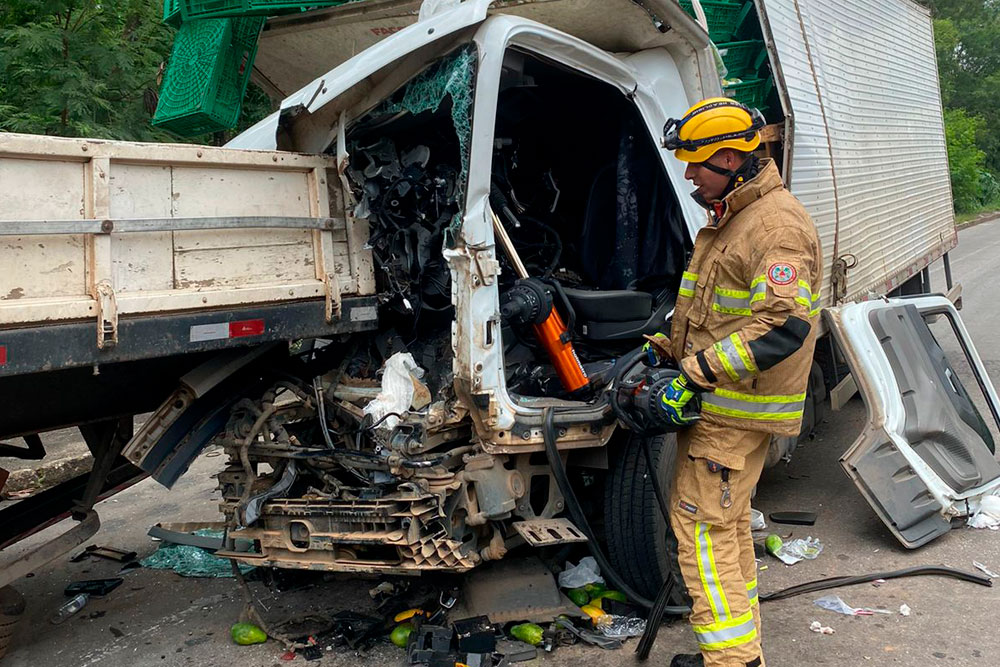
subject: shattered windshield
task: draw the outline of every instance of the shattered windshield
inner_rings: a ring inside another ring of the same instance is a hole
[[[469,44],[453,52],[430,66],[379,107],[363,118],[349,140],[349,150],[352,156],[350,175],[358,197],[357,217],[371,219],[374,229],[381,227],[398,228],[406,221],[420,221],[432,236],[443,235],[445,244],[452,248],[461,223],[469,169],[469,153],[476,52],[474,45]],[[415,144],[411,139],[414,135],[420,138]],[[417,127],[420,133],[407,133]]]

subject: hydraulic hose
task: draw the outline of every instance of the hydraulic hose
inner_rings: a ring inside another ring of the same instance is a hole
[[[625,594],[627,598],[647,609],[654,609],[654,603],[631,588],[610,564],[600,547],[572,488],[557,448],[553,407],[545,408],[544,417],[543,436],[547,458],[558,487],[564,498],[567,509],[573,521],[588,538],[588,548],[597,562],[603,574],[613,586]],[[664,605],[661,613],[667,613],[679,615],[690,613],[690,608],[683,606],[672,606]]]
[[[759,596],[760,602],[784,599],[798,595],[826,590],[839,587],[871,582],[881,579],[886,580],[905,577],[935,575],[945,576],[989,587],[993,585],[989,577],[966,572],[945,566],[918,566],[894,571],[852,576],[840,576],[811,581]]]

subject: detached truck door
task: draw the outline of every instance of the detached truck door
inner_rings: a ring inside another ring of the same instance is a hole
[[[953,359],[949,360],[936,337],[948,331],[928,326],[928,320],[940,316],[950,324],[982,394],[982,401],[994,422],[1000,426],[1000,401],[954,305],[942,295],[916,298],[866,302],[824,310],[825,317],[848,362],[868,410],[868,423],[860,437],[841,458],[842,466],[889,529],[907,548],[916,548],[951,530],[951,520],[977,510],[982,498],[1000,489],[1000,464],[994,459],[995,441],[975,402],[963,385]]]

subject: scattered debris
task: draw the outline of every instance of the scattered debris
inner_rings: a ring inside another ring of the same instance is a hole
[[[372,419],[373,424],[389,433],[398,425],[400,416],[408,412],[415,397],[418,385],[422,386],[420,379],[424,374],[409,352],[396,352],[384,363],[383,370],[381,392],[363,408],[363,412]]]
[[[70,559],[71,562],[80,562],[91,556],[112,560],[123,563],[128,563],[134,561],[137,557],[137,553],[133,551],[127,551],[108,546],[90,545]]]
[[[497,642],[497,653],[501,654],[507,663],[527,662],[535,659],[538,654],[535,647],[521,641],[505,639]]]
[[[906,617],[910,616],[911,612],[911,608],[906,604],[904,603],[900,605],[899,610],[900,615]]]
[[[230,634],[235,644],[242,645],[249,645],[262,643],[266,642],[268,638],[265,632],[255,625],[250,623],[236,623],[231,628]]]
[[[838,596],[825,596],[814,601],[814,604],[822,608],[842,614],[847,615],[857,615],[858,609],[848,605]]]
[[[421,624],[411,632],[407,646],[407,658],[410,665],[445,660],[451,652],[452,629],[448,627],[428,624]]]
[[[74,596],[83,593],[96,596],[105,596],[123,583],[124,579],[120,578],[104,579],[78,581],[70,583],[64,590],[65,596]]]
[[[596,620],[595,626],[598,630],[607,637],[618,639],[624,639],[632,637],[641,636],[645,631],[646,627],[646,623],[645,619],[632,617],[627,617],[608,613]]]
[[[229,559],[218,557],[202,548],[194,546],[168,543],[164,541],[155,552],[141,561],[142,566],[155,569],[170,569],[182,576],[195,577],[222,578],[234,576]],[[198,530],[195,535],[207,537],[221,537],[221,532],[209,530]],[[243,563],[239,564],[241,572],[246,573],[254,568]]]
[[[891,611],[883,609],[861,608],[854,608],[847,604],[838,596],[830,595],[814,600],[814,604],[822,608],[845,615],[858,616],[868,616],[876,614],[891,614]]]
[[[996,530],[1000,529],[1000,496],[992,495],[982,497],[979,509],[968,519],[967,525],[973,528]]]
[[[496,631],[487,616],[477,616],[455,621],[453,625],[459,651],[476,654],[493,653],[496,648]]]
[[[568,618],[557,618],[555,622],[557,626],[566,630],[578,639],[586,644],[596,646],[603,649],[612,650],[621,648],[625,640],[608,637],[601,634],[578,628]]]
[[[772,512],[767,516],[772,522],[780,524],[811,526],[815,524],[817,517],[816,513],[801,511],[785,511],[781,512]]]
[[[783,542],[774,535],[769,535],[767,539],[767,550],[787,565],[793,565],[804,559],[813,560],[822,552],[823,546],[819,539],[809,536],[805,538],[798,538],[789,542]],[[777,539],[772,541],[772,537]]]
[[[90,596],[86,593],[81,593],[62,605],[50,619],[51,624],[60,624],[81,610],[87,603]]]
[[[767,529],[767,525],[764,519],[763,513],[755,509],[751,508],[750,512],[751,516],[750,527],[752,531],[762,531]]]
[[[592,556],[588,556],[581,559],[576,566],[569,565],[558,576],[558,583],[560,588],[569,589],[575,589],[583,587],[589,584],[599,583],[603,584],[604,580],[601,576],[599,567]]]
[[[877,588],[886,583],[886,579],[877,579],[872,582],[873,586]]]
[[[831,635],[835,633],[834,629],[828,626],[823,626],[819,621],[813,621],[810,626],[810,630],[816,633],[824,635]]]
[[[1000,577],[997,573],[994,572],[990,569],[984,564],[977,561],[973,561],[973,565],[978,569],[991,578],[996,578]]]

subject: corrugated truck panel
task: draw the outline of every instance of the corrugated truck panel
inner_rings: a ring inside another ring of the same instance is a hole
[[[793,149],[790,174],[785,174],[792,190],[808,210],[817,227],[824,254],[824,266],[828,269],[833,259],[837,221],[833,169],[827,138],[826,128],[822,116],[817,85],[811,70],[805,42],[793,1],[766,2],[765,9],[779,57],[785,85],[794,110]],[[831,305],[830,271],[826,269],[821,292],[823,306]]]
[[[956,238],[931,20],[925,9],[907,0],[843,0],[833,3],[817,0],[765,0],[794,114],[794,141],[792,189],[818,219],[827,253],[857,258],[857,265],[847,273],[847,300],[861,299],[888,291],[916,267],[955,246]],[[829,209],[810,202],[796,176],[825,161],[832,164],[837,232],[834,247],[829,247]],[[819,146],[813,128],[826,135],[829,145]],[[818,85],[819,99],[806,83],[809,77]],[[799,23],[800,39],[783,38],[794,34],[795,23]]]

